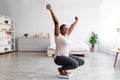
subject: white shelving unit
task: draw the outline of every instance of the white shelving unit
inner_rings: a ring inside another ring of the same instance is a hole
[[[14,22],[14,18],[9,17],[0,15],[0,53],[4,53],[8,52],[15,51],[15,31]]]

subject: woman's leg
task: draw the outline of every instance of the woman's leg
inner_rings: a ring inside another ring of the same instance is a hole
[[[76,60],[79,64],[79,66],[83,65],[84,64],[84,60],[77,56],[71,55],[71,54],[68,56]]]
[[[66,70],[74,69],[78,67],[79,65],[79,63],[77,61],[70,57],[62,56],[57,56],[54,61],[57,65],[61,65],[63,67],[59,68],[58,67],[58,72],[59,70],[60,74],[64,74],[63,71],[63,69],[66,74]]]

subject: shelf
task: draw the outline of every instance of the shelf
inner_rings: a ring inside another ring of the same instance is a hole
[[[8,26],[14,26],[12,24],[0,23],[0,24]]]
[[[16,44],[13,43],[9,44],[0,44],[0,46],[5,46],[14,45]]]
[[[7,16],[6,16],[0,15],[0,17],[8,19],[15,19]]]
[[[15,32],[14,29],[15,31],[14,22],[14,18],[12,18],[5,16],[0,15],[0,53],[4,53],[14,51],[15,49]]]
[[[6,51],[0,51],[0,53],[2,53],[13,52],[15,50],[10,50]]]
[[[5,32],[7,31],[1,30],[0,31],[1,32]],[[9,31],[7,32],[12,32],[13,33],[15,31]]]
[[[14,39],[16,37],[3,37],[1,38],[0,39]]]

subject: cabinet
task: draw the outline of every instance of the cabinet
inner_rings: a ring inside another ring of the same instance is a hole
[[[8,52],[15,51],[15,31],[14,22],[14,18],[9,17],[0,15],[0,53],[4,53]]]
[[[45,37],[35,38],[29,37],[31,38],[19,38],[18,41],[18,51],[47,51],[47,49],[50,44],[50,38],[49,37]]]

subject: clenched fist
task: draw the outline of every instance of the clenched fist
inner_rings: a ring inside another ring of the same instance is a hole
[[[75,20],[78,20],[78,17],[76,15]]]
[[[49,10],[53,9],[52,8],[50,4],[47,4],[46,8]]]

